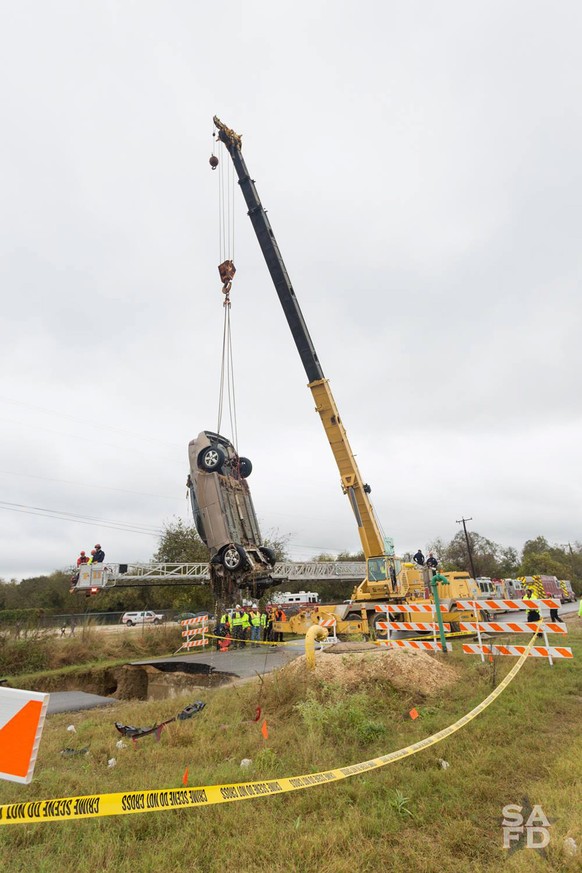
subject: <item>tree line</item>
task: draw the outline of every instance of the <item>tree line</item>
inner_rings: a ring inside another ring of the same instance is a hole
[[[3,613],[6,618],[16,610],[39,609],[52,613],[85,612],[112,612],[142,609],[172,609],[195,612],[214,609],[214,598],[209,586],[164,586],[152,588],[113,588],[86,599],[81,595],[70,595],[70,571],[58,570],[50,574],[24,579],[20,582],[0,580],[0,621]],[[527,541],[520,552],[513,547],[502,546],[475,532],[468,532],[475,575],[496,578],[513,578],[540,573],[571,580],[578,594],[582,594],[582,542],[564,545],[550,544],[543,535]],[[152,562],[183,563],[206,563],[209,558],[208,549],[200,539],[194,525],[178,520],[165,526]],[[437,538],[427,546],[437,557],[441,571],[472,571],[464,532],[460,531],[449,541]],[[343,600],[350,598],[353,584],[331,579],[318,581],[317,587],[322,601]],[[264,542],[274,551],[278,560],[288,560],[288,537],[274,531]],[[321,554],[312,559],[318,561],[364,561],[363,553],[342,552],[338,555]],[[298,591],[305,587],[305,583],[287,583],[285,589]],[[404,554],[403,559],[411,561],[411,554]]]

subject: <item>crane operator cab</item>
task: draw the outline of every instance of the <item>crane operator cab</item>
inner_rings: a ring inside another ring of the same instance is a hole
[[[394,565],[394,559],[384,555],[384,556],[369,558],[367,560],[367,578],[369,582],[376,583],[384,583],[392,593],[396,593],[396,571]]]

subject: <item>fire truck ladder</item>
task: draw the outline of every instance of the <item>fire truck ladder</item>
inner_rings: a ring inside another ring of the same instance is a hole
[[[79,578],[74,591],[91,591],[111,588],[175,586],[190,586],[200,584],[208,584],[210,580],[209,565],[205,563],[154,563],[144,564],[138,563],[124,564],[107,563],[102,565],[85,565],[79,568]],[[275,585],[289,581],[305,581],[323,579],[336,579],[359,584],[365,575],[366,567],[365,562],[311,562],[307,563],[279,562],[273,567],[269,575]]]

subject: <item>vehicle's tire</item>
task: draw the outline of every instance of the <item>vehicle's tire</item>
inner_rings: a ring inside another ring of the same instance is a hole
[[[481,622],[489,622],[493,619],[492,618],[491,614],[486,610],[479,610],[478,621]]]
[[[259,547],[259,550],[266,559],[270,566],[274,566],[276,562],[276,558],[275,554],[273,550],[267,547],[261,546],[263,547]]]
[[[250,475],[253,469],[251,461],[245,457],[239,457],[239,464],[240,474],[242,478],[248,478]]]
[[[208,446],[199,453],[197,461],[199,468],[206,472],[220,472],[226,459],[225,451],[219,446]]]
[[[372,623],[376,639],[388,639],[388,631],[378,628],[378,621],[384,621],[389,620],[389,617],[383,614],[374,615]]]
[[[157,619],[154,619],[153,623],[154,625],[158,625],[160,624],[160,620],[156,618]]]
[[[221,560],[226,570],[233,572],[242,568],[245,559],[244,556],[244,550],[240,546],[233,544],[224,548],[221,554]]]
[[[131,620],[128,620],[126,623],[127,627],[131,627],[135,625],[134,624]]]

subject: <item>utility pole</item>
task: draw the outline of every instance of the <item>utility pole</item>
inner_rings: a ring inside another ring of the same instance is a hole
[[[466,526],[466,522],[472,520],[472,518],[465,518],[463,516],[461,520],[457,520],[455,523],[462,524],[466,541],[468,554],[472,577],[474,579],[478,578],[476,576],[470,542]]]
[[[572,582],[573,580],[575,575],[574,558],[574,553],[571,545],[568,541],[568,545],[570,556],[570,566],[572,578]]]

